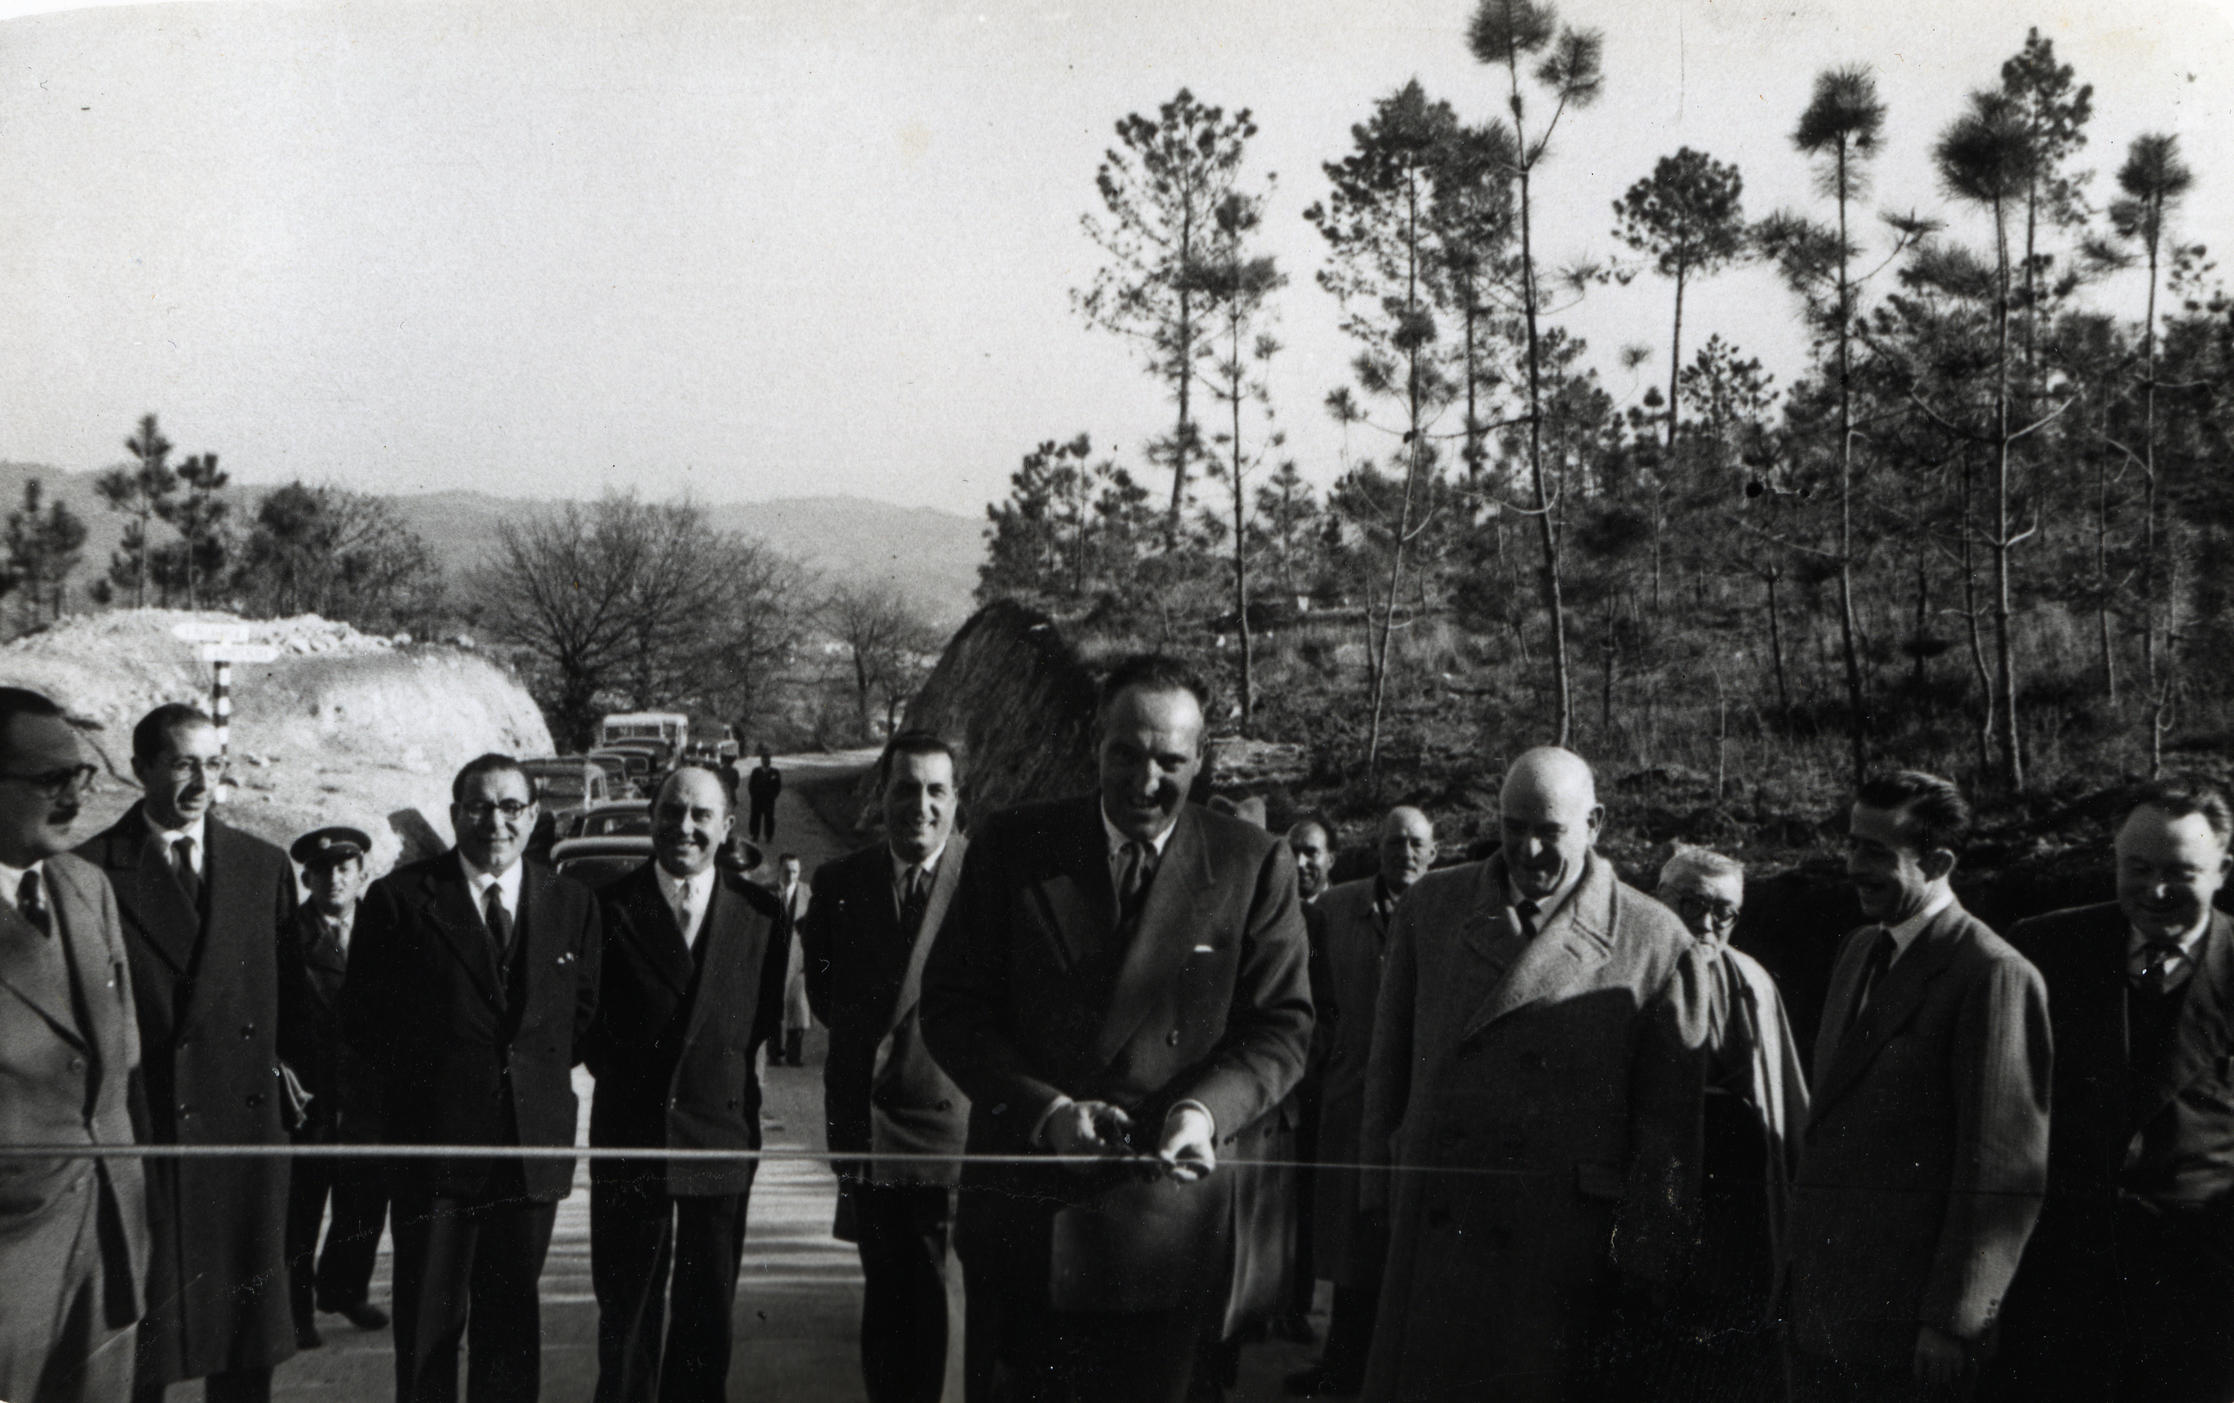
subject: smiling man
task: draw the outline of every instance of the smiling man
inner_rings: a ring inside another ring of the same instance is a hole
[[[1217,1328],[1234,1228],[1233,1174],[1218,1173],[1218,1152],[1274,1108],[1301,1072],[1312,1017],[1294,861],[1278,837],[1186,801],[1203,761],[1206,688],[1188,667],[1151,655],[1121,661],[1106,678],[1098,713],[1099,793],[1007,810],[982,824],[925,974],[921,1025],[932,1055],[972,1101],[967,1148],[985,1155],[1049,1159],[1045,1164],[971,1164],[963,1175],[957,1232],[971,1304],[995,1306],[1000,1384],[1014,1399],[1177,1401],[1187,1396],[1199,1340]]]
[[[822,866],[814,878],[815,901],[801,926],[807,989],[815,1014],[831,1032],[824,1082],[828,1145],[837,1154],[923,1156],[959,1154],[966,1142],[970,1103],[925,1047],[919,1020],[923,969],[964,868],[968,842],[954,830],[960,801],[956,753],[947,740],[923,731],[905,731],[891,739],[880,764],[880,802],[886,839]],[[947,1286],[954,1186],[959,1182],[959,1161],[863,1158],[836,1162],[841,1188],[836,1233],[858,1244],[864,1280],[860,1333],[862,1369],[870,1403],[937,1403],[943,1389],[949,1341]]]
[[[1955,1400],[1975,1388],[2006,1290],[2039,1211],[2047,1171],[2050,1041],[2045,989],[2034,967],[1962,907],[1949,885],[1970,820],[1969,807],[1951,782],[1904,770],[1863,783],[1850,810],[1847,874],[1869,923],[1848,935],[1838,957],[1814,1054],[1811,1102],[1791,1204],[1784,1265],[1795,1400]]]
[[[2142,1399],[2202,1403],[2234,1397],[2234,1022],[2234,922],[2213,906],[2228,876],[2234,809],[2219,789],[2194,781],[2144,786],[2115,832],[2116,900],[2027,920],[2012,931],[2011,942],[2037,964],[2047,984],[2055,1052],[2047,1205],[2010,1295],[1998,1399]]]
[[[749,1151],[761,1147],[761,1093],[753,1053],[778,1027],[782,952],[776,899],[715,862],[735,828],[734,800],[716,772],[693,763],[674,770],[657,791],[651,808],[654,858],[600,892],[604,947],[598,1015],[587,1043],[586,1062],[597,1079],[589,1129],[591,1145]],[[649,1157],[593,1163],[590,1222],[593,1283],[599,1306],[598,1403],[678,1403],[723,1399],[732,1351],[732,1316],[755,1161],[680,1161]]]
[[[539,814],[533,780],[512,757],[488,753],[465,764],[452,784],[453,850],[402,866],[371,885],[359,907],[341,999],[342,1025],[354,1081],[344,1092],[343,1131],[351,1140],[471,1146],[573,1146],[578,1108],[570,1077],[596,1008],[602,943],[596,904],[586,888],[521,859]],[[398,1403],[446,1403],[456,1397],[459,1346],[469,1345],[467,1397],[474,1403],[534,1403],[540,1388],[540,1277],[559,1201],[572,1190],[573,1160],[500,1157],[402,1160],[391,1165],[394,1329]]]
[[[1367,1397],[1394,1400],[1495,1397],[1512,1401],[1631,1396],[1614,1373],[1623,1300],[1668,1285],[1696,1194],[1698,1166],[1691,1147],[1703,1093],[1705,960],[1672,913],[1622,882],[1593,847],[1605,821],[1589,765],[1569,751],[1545,746],[1522,753],[1507,773],[1500,795],[1501,850],[1482,861],[1426,874],[1396,909],[1388,941],[1365,1087],[1361,1158],[1420,1172],[1367,1174],[1361,1188],[1362,1211],[1389,1213],[1390,1248],[1366,1383]]]
[[[213,811],[226,762],[212,719],[192,706],[172,703],[149,712],[133,729],[132,767],[144,797],[79,851],[108,874],[122,914],[139,1022],[150,1139],[163,1144],[287,1144],[278,1067],[279,946],[297,905],[294,872],[280,848],[226,825]],[[286,1231],[290,1174],[285,1158],[150,1160],[147,1171],[151,1252],[148,1315],[139,1328],[137,1397],[158,1399],[170,1382],[204,1377],[211,1401],[268,1398],[272,1367],[294,1354],[297,1339],[288,1299]]]

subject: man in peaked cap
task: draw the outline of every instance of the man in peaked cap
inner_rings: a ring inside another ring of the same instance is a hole
[[[338,1002],[372,841],[361,829],[335,825],[307,832],[293,841],[288,854],[300,867],[309,897],[280,937],[280,1055],[309,1100],[295,1137],[297,1144],[333,1144],[349,1140],[338,1115],[346,1054],[341,1037]],[[387,1209],[387,1195],[372,1164],[327,1158],[299,1158],[292,1165],[287,1225],[290,1301],[299,1347],[321,1344],[315,1321],[316,1310],[339,1313],[363,1330],[384,1329],[389,1317],[367,1298]],[[330,1197],[333,1210],[322,1256],[317,1236]]]

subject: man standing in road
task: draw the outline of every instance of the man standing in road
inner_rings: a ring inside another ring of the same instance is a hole
[[[1300,1396],[1351,1396],[1362,1388],[1377,1311],[1386,1241],[1384,1227],[1361,1218],[1358,1190],[1365,1077],[1389,928],[1400,900],[1433,865],[1437,845],[1431,820],[1415,806],[1391,808],[1379,829],[1377,875],[1333,886],[1317,905],[1331,989],[1318,1009],[1314,1040],[1327,1048],[1322,1083],[1312,1219],[1315,1229],[1314,1270],[1334,1286],[1325,1350],[1321,1362],[1288,1378],[1287,1391]]]
[[[95,770],[61,707],[44,695],[0,686],[0,1087],[0,1144],[130,1145],[134,1138],[129,1087],[142,1073],[126,943],[113,893],[97,869],[67,851],[70,831]],[[131,1395],[134,1372],[133,1325],[140,1315],[148,1248],[142,1160],[119,1158],[7,1161],[0,1216],[0,1396],[26,1403],[112,1403]]]
[[[1311,1022],[1305,936],[1286,844],[1260,829],[1185,802],[1203,760],[1205,686],[1183,663],[1153,655],[1120,662],[1105,681],[1098,717],[1099,793],[1011,809],[984,822],[926,970],[922,1020],[927,1045],[972,1102],[968,1147],[972,1153],[1049,1163],[973,1163],[965,1169],[956,1235],[971,1300],[999,1300],[999,1380],[1013,1398],[1070,1402],[1175,1403],[1187,1396],[1201,1340],[1216,1329],[1233,1253],[1233,1175],[1216,1173],[1220,1151],[1276,1107],[1301,1073]]]
[[[278,1053],[278,949],[297,905],[294,873],[281,849],[220,822],[213,810],[226,761],[211,718],[191,706],[172,704],[151,710],[132,731],[133,770],[145,797],[79,851],[107,874],[123,918],[141,1041],[150,1141],[161,1144],[288,1144]],[[296,1350],[287,1286],[288,1161],[276,1156],[233,1159],[151,1159],[146,1167],[151,1258],[134,1396],[154,1401],[171,1382],[204,1377],[209,1400],[257,1403],[269,1397],[272,1368]]]
[[[280,1055],[311,1099],[295,1136],[297,1144],[341,1144],[339,1109],[344,1076],[339,1004],[371,840],[361,829],[328,826],[302,835],[289,848],[309,895],[280,942]],[[375,1162],[321,1158],[297,1158],[292,1167],[288,1229],[290,1295],[299,1346],[307,1349],[323,1343],[314,1322],[317,1311],[340,1313],[362,1330],[385,1329],[389,1316],[368,1301],[369,1289],[389,1203]],[[330,1196],[332,1219],[321,1255],[317,1236]]]
[[[805,954],[800,932],[812,905],[812,889],[801,879],[802,865],[798,855],[786,852],[779,856],[776,895],[781,917],[778,937],[785,949],[781,990],[782,1044],[771,1060],[797,1067],[803,1065],[805,1037],[814,1020],[805,973]]]
[[[692,763],[670,773],[652,802],[654,858],[599,893],[604,945],[598,1013],[587,1043],[585,1059],[596,1080],[589,1130],[592,1146],[754,1151],[763,1144],[754,1053],[776,1028],[781,957],[778,907],[766,892],[716,864],[735,827],[734,806],[717,772]],[[732,1353],[732,1314],[756,1160],[677,1160],[649,1157],[593,1162],[590,1219],[593,1285],[599,1306],[597,1403],[717,1403],[724,1398]]]
[[[775,835],[775,810],[783,784],[781,772],[773,765],[770,750],[763,746],[759,752],[759,763],[748,775],[745,782],[749,804],[748,837],[756,841],[772,841]]]
[[[869,1403],[938,1403],[944,1384],[949,1343],[947,1264],[958,1161],[876,1159],[875,1155],[958,1156],[967,1139],[969,1102],[925,1048],[919,1024],[922,971],[962,873],[967,841],[953,831],[960,795],[954,749],[936,734],[905,730],[890,741],[879,767],[886,840],[826,864],[815,874],[815,903],[801,927],[807,989],[816,1015],[831,1031],[824,1076],[828,1144],[833,1154],[873,1156],[835,1163],[840,1177],[837,1235],[858,1244],[864,1280],[860,1335],[862,1364]]]
[[[1974,1388],[2006,1290],[2037,1217],[2047,1176],[2051,1038],[2044,984],[2032,965],[1962,908],[1949,886],[1971,815],[1959,791],[1943,778],[1904,770],[1864,782],[1851,809],[1847,871],[1868,924],[1849,934],[1839,954],[1814,1057],[1810,1110],[1793,1194],[1782,1275],[1792,1344],[1793,1397],[1800,1403],[1956,1399]]]
[[[597,906],[586,888],[520,858],[539,815],[533,781],[512,757],[490,753],[467,763],[452,781],[454,849],[398,868],[372,885],[360,906],[342,998],[343,1030],[356,1074],[342,1110],[346,1133],[376,1128],[389,1143],[495,1147],[572,1147],[578,1108],[570,1077],[596,1008],[601,942]],[[399,1160],[390,1166],[397,1403],[448,1403],[456,1397],[460,1342],[468,1345],[467,1394],[472,1403],[534,1403],[540,1391],[540,1277],[560,1200],[572,1190],[573,1160],[498,1156]]]
[[[2216,1403],[2234,1396],[2234,1022],[2234,921],[2213,905],[2229,874],[2234,809],[2219,789],[2192,781],[2144,786],[2115,834],[2116,900],[2027,920],[2011,931],[2010,943],[2035,963],[2046,982],[2055,1053],[2047,1203],[2010,1293],[1994,1396],[2009,1403],[2034,1399]]]
[[[1486,860],[1425,875],[1397,906],[1388,941],[1366,1079],[1361,1152],[1365,1162],[1412,1171],[1368,1173],[1360,1191],[1363,1212],[1390,1209],[1390,1244],[1364,1394],[1376,1400],[1625,1398],[1620,1363],[1637,1299],[1670,1282],[1686,1241],[1697,1180],[1695,1138],[1703,1089],[1705,959],[1670,911],[1621,882],[1594,845],[1604,821],[1590,768],[1573,752],[1547,746],[1522,753],[1507,773],[1500,795],[1501,849]]]

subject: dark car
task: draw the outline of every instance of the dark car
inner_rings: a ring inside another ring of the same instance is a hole
[[[550,860],[554,870],[595,889],[634,870],[653,855],[653,842],[647,835],[615,835],[561,840],[551,849]],[[726,846],[717,857],[724,870],[743,872],[758,866],[764,857],[756,846],[746,843]]]
[[[639,836],[648,838],[651,832],[651,814],[649,801],[643,800],[616,800],[590,806],[577,813],[563,836],[574,839],[625,836]]]

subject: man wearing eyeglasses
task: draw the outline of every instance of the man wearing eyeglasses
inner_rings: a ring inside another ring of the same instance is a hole
[[[0,1087],[0,1145],[50,1144],[129,1145],[134,1139],[128,1088],[141,1072],[125,942],[113,895],[98,871],[66,850],[93,767],[84,762],[79,738],[59,706],[36,692],[0,686]],[[140,1160],[0,1160],[7,1190],[0,1197],[0,1396],[30,1403],[102,1403],[129,1395],[133,1371],[132,1326],[139,1316],[147,1253],[144,1181]]]
[[[490,753],[465,764],[452,783],[453,850],[397,869],[371,885],[360,905],[341,997],[342,1028],[353,1084],[344,1088],[341,1131],[349,1140],[462,1146],[571,1147],[575,1142],[578,1104],[569,1079],[597,1007],[602,923],[588,890],[522,858],[539,815],[533,781],[514,758]],[[532,1403],[539,1395],[540,1322],[538,1284],[560,1200],[572,1190],[572,1159],[460,1158],[398,1160],[390,1166],[397,1394],[399,1403],[445,1403],[457,1397],[458,1353],[467,1347],[467,1396],[475,1403]]]
[[[213,811],[226,762],[212,719],[191,705],[169,704],[149,712],[132,731],[132,768],[145,793],[117,822],[78,850],[106,873],[122,913],[142,1050],[151,1143],[287,1145],[277,1050],[277,949],[298,899],[293,870],[280,848],[222,823]],[[212,1403],[269,1398],[271,1370],[297,1348],[287,1289],[285,1234],[290,1173],[286,1157],[151,1159],[146,1167],[151,1253],[147,1315],[140,1328],[135,1396],[147,1403],[174,1381],[202,1378]]]

